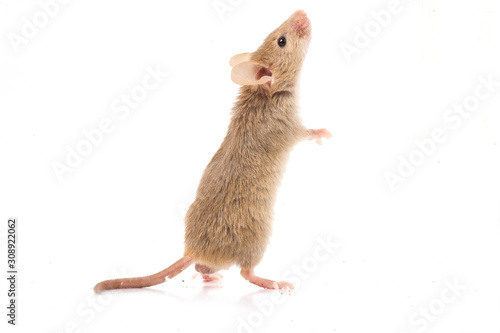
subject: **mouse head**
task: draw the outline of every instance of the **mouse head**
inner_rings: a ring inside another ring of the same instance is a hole
[[[265,39],[264,43],[253,53],[244,53],[233,56],[230,61],[230,64],[233,68],[231,74],[232,81],[238,84],[246,86],[254,85],[266,87],[273,91],[288,90],[294,87],[299,75],[301,67],[307,51],[311,37],[311,25],[306,13],[302,10],[298,10],[287,20],[283,23]]]

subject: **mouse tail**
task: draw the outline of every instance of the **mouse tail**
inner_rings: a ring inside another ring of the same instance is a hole
[[[106,290],[130,288],[139,288],[148,287],[163,283],[168,279],[173,278],[193,263],[193,259],[185,256],[167,268],[155,274],[142,277],[107,280],[99,283],[94,287],[94,291],[97,295]]]

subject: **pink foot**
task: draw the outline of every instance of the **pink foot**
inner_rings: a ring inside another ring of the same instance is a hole
[[[218,273],[214,273],[210,274],[201,274],[202,277],[205,282],[218,281],[222,279],[222,274]]]
[[[328,139],[332,137],[332,135],[328,130],[323,128],[324,129],[311,129],[307,130],[307,139],[310,140],[314,140],[320,145],[322,145],[322,138],[324,138]]]
[[[284,281],[278,282],[271,280],[259,277],[254,274],[253,269],[248,269],[250,270],[242,270],[241,273],[242,277],[249,281],[250,282],[256,285],[266,289],[272,289],[276,290],[283,289],[287,289],[291,290],[294,289],[294,285],[289,282]]]
[[[287,281],[281,281],[276,283],[278,283],[279,290],[280,289],[285,289],[292,290],[294,289],[294,285],[291,283]]]
[[[193,280],[196,279],[201,276],[204,282],[218,281],[222,279],[223,278],[222,274],[218,273],[207,274],[195,273],[192,277]]]

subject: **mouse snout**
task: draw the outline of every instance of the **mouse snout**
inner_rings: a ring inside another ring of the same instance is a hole
[[[302,10],[298,10],[292,15],[293,21],[292,26],[293,28],[297,33],[300,37],[309,37],[311,33],[311,26],[309,18],[308,18],[306,13]]]

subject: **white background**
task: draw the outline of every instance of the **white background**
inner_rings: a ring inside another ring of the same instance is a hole
[[[499,286],[500,226],[500,86],[455,130],[442,119],[447,109],[473,95],[481,75],[500,82],[500,3],[493,1],[400,1],[400,11],[348,61],[340,47],[343,42],[353,45],[358,31],[375,22],[369,12],[386,9],[390,1],[231,1],[232,8],[220,16],[211,1],[69,1],[31,38],[16,49],[8,38],[22,33],[24,23],[42,10],[37,1],[0,1],[0,208],[2,253],[5,253],[6,220],[12,215],[19,219],[18,327],[6,325],[6,279],[1,279],[2,326],[13,332],[239,332],[499,332],[500,290]],[[276,292],[261,290],[241,278],[236,267],[226,271],[222,282],[207,283],[191,278],[195,272],[192,266],[175,279],[153,289],[110,292],[96,299],[91,288],[102,279],[157,273],[181,257],[183,250],[183,213],[192,200],[203,169],[224,138],[237,88],[230,80],[229,58],[236,53],[254,51],[267,35],[299,8],[305,9],[312,22],[313,37],[301,79],[301,112],[306,127],[329,129],[334,137],[322,146],[307,141],[298,145],[291,156],[277,203],[273,237],[257,274],[279,280],[291,267],[305,265],[310,272],[300,278],[297,290],[282,296],[282,304],[269,305]],[[74,148],[85,139],[82,131],[95,129],[103,118],[111,119],[116,127],[60,182],[52,167],[53,162],[65,163],[68,146]],[[400,156],[406,158],[418,148],[414,141],[428,139],[436,127],[445,130],[447,138],[392,192],[383,174],[397,171]],[[170,73],[124,120],[113,112],[112,103],[142,83],[148,66]],[[319,237],[340,243],[328,258],[314,266]],[[465,286],[454,295],[445,281]],[[430,307],[431,318],[426,319],[417,311]],[[6,254],[2,254],[2,266],[5,270]]]

